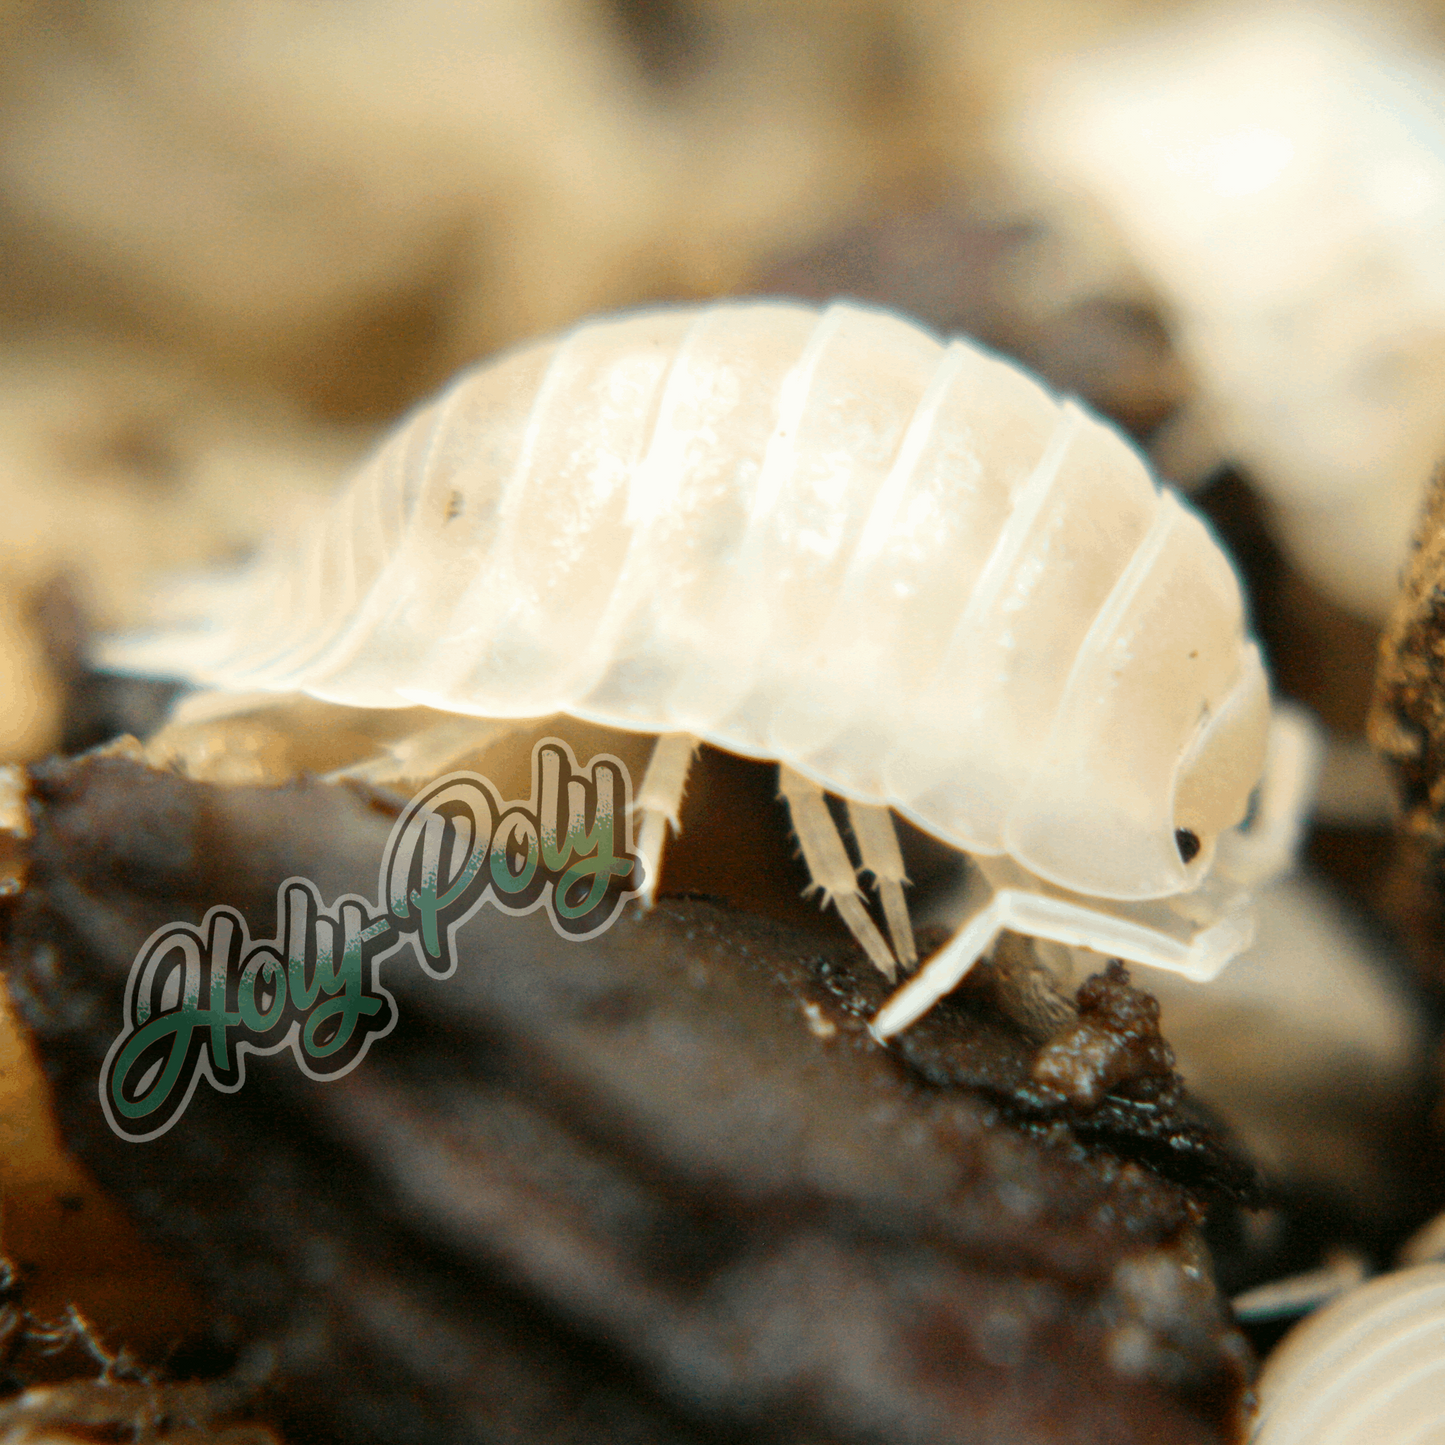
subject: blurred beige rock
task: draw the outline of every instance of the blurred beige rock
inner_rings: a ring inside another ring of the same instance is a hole
[[[466,359],[596,310],[726,286],[736,261],[815,226],[872,179],[899,131],[879,115],[906,110],[912,62],[886,55],[898,18],[890,7],[700,7],[700,62],[673,83],[650,73],[612,8],[579,0],[492,0],[470,5],[361,0],[342,6],[150,0],[101,8],[40,8],[29,25],[17,23],[0,75],[0,235],[20,265],[28,303],[108,310],[138,319],[152,332],[225,363],[259,368],[335,411],[391,410]]]
[[[179,570],[210,567],[239,557],[272,529],[304,515],[322,499],[368,439],[366,432],[315,425],[275,398],[238,399],[198,380],[177,362],[152,351],[79,334],[49,335],[0,343],[0,744],[0,761],[33,759],[55,746],[60,698],[34,614],[39,593],[58,578],[66,580],[93,627],[114,628],[141,620],[150,582]]]

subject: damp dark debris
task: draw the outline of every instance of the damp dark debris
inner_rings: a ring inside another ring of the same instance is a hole
[[[194,784],[117,758],[88,758],[38,769],[30,881],[5,922],[12,988],[44,1054],[67,1139],[149,1233],[188,1267],[215,1307],[210,1347],[231,1357],[265,1351],[273,1418],[295,1439],[447,1441],[876,1442],[1229,1440],[1249,1354],[1198,1262],[1202,1210],[1248,1193],[1251,1173],[1181,1090],[1148,997],[1118,969],[1094,979],[1058,1012],[1019,1014],[1017,984],[986,967],[887,1050],[865,1028],[888,986],[851,945],[694,898],[671,899],[582,946],[560,939],[541,914],[518,919],[483,909],[466,927],[456,976],[439,983],[402,958],[383,963],[402,1021],[349,1076],[323,1086],[303,1077],[290,1057],[252,1058],[245,1088],[225,1097],[202,1084],[179,1125],[143,1147],[117,1139],[100,1116],[95,1085],[132,957],[154,928],[226,900],[246,915],[254,938],[272,934],[277,882],[308,876],[326,897],[366,889],[390,827],[374,796],[314,783],[255,790]],[[1127,1284],[1142,1264],[1180,1282],[1164,1314],[1143,1312]],[[1144,1343],[1129,1373],[1111,1363],[1119,1329]]]

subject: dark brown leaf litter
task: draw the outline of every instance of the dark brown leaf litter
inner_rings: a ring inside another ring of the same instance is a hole
[[[128,1445],[282,1445],[274,1433],[262,1425],[221,1421],[217,1401],[234,1390],[222,1391],[201,1382],[162,1386],[145,1381],[96,1379],[33,1387],[0,1405],[0,1425],[6,1445],[93,1445],[97,1442],[124,1441]]]
[[[245,1409],[259,1382],[236,1370],[227,1381],[163,1382],[125,1351],[111,1351],[79,1308],[71,1305],[59,1319],[45,1320],[30,1311],[25,1279],[8,1258],[0,1255],[0,1437],[9,1445],[46,1445],[123,1440],[135,1445],[281,1445],[273,1433],[261,1425],[227,1418]]]
[[[401,1020],[350,1075],[325,1085],[304,1078],[288,1055],[252,1060],[241,1092],[222,1096],[203,1082],[177,1126],[149,1144],[122,1142],[102,1118],[96,1085],[131,961],[152,930],[225,901],[244,912],[255,938],[272,936],[277,883],[302,875],[327,898],[371,891],[393,816],[377,799],[312,783],[273,790],[213,788],[110,758],[52,764],[37,777],[30,881],[9,912],[10,980],[44,1055],[69,1139],[140,1221],[196,1272],[215,1308],[215,1344],[270,1375],[275,1415],[295,1438],[401,1442],[928,1442],[1214,1441],[1228,1439],[1248,1363],[1196,1245],[1201,1196],[1245,1177],[1182,1099],[1148,1003],[1117,970],[1086,985],[1078,1012],[1019,1011],[1028,989],[985,971],[886,1050],[864,1028],[885,987],[852,947],[695,898],[673,900],[582,945],[560,939],[540,913],[515,919],[485,908],[460,930],[457,973],[437,982],[400,954],[381,965]]]

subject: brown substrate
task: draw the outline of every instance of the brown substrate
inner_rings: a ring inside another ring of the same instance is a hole
[[[1011,1020],[1009,988],[985,972],[887,1049],[865,1030],[887,987],[852,946],[694,898],[672,899],[582,945],[561,939],[541,912],[517,919],[486,907],[459,930],[456,975],[439,982],[401,953],[380,964],[400,1020],[349,1075],[328,1084],[304,1078],[290,1054],[248,1060],[245,1087],[223,1096],[203,1081],[176,1126],[148,1144],[121,1140],[102,1118],[97,1083],[132,960],[153,930],[227,902],[243,912],[255,939],[274,934],[277,885],[290,876],[314,880],[323,898],[372,893],[393,817],[386,800],[312,782],[270,790],[198,785],[118,759],[82,759],[40,771],[29,882],[7,919],[10,983],[42,1051],[68,1139],[151,1235],[192,1270],[213,1310],[213,1344],[269,1376],[273,1415],[294,1438],[400,1442],[916,1442],[1215,1441],[1229,1439],[1249,1357],[1213,1286],[1194,1231],[1207,1195],[1248,1190],[1249,1176],[1184,1099],[1147,1000],[1116,970],[1081,989],[1080,1006],[1047,1040]]]

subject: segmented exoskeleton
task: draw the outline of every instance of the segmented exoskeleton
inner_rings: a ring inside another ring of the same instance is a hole
[[[845,797],[863,869],[875,874],[898,959],[915,961],[890,808],[974,860],[957,934],[887,1004],[873,1024],[880,1037],[904,1028],[958,981],[1003,927],[1208,978],[1249,940],[1238,876],[1252,841],[1235,832],[1263,767],[1270,714],[1267,683],[1230,564],[1191,509],[1155,484],[1134,448],[1075,403],[1057,401],[1020,369],[963,338],[944,344],[898,315],[852,305],[735,302],[662,309],[591,321],[469,372],[402,425],[337,499],[324,525],[241,576],[203,627],[112,647],[110,660],[246,693],[299,693],[360,707],[426,706],[480,720],[479,730],[560,714],[659,737],[636,801],[651,889],[697,741],[777,764],[808,868],[877,964],[892,976],[895,960],[860,898],[856,872],[825,804],[825,790]],[[450,718],[404,748],[406,776],[446,764],[480,737]]]
[[[1375,1445],[1419,1445],[1445,1438],[1445,1264],[1429,1263],[1383,1275],[1350,1291],[1296,1326],[1269,1358],[1257,1386],[1258,1403],[1249,1439],[1256,1445],[1354,1445],[1365,1440]]]

